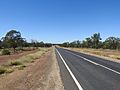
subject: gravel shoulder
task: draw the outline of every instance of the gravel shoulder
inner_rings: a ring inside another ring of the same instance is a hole
[[[47,52],[38,59],[33,63],[27,65],[27,67],[22,70],[17,70],[12,73],[1,76],[0,77],[0,90],[64,90],[64,88],[61,80],[60,73],[60,72],[57,61],[55,56],[54,49],[51,49],[51,50]]]
[[[64,90],[64,88],[61,78],[60,73],[60,69],[57,61],[55,52],[55,48],[54,47],[52,56],[53,60],[52,58],[53,62],[51,69],[51,73],[50,71],[47,81],[48,84],[46,88],[44,89],[47,90]]]

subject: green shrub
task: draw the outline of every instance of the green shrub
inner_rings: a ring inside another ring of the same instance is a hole
[[[20,47],[19,47],[15,50],[18,51],[24,51],[24,49]]]
[[[23,64],[19,61],[11,61],[10,64],[10,66],[16,66],[21,65]]]
[[[10,51],[6,49],[2,50],[2,55],[10,55]]]
[[[23,70],[26,66],[27,65],[22,65],[18,67],[18,70]]]
[[[0,74],[4,74],[7,70],[8,69],[2,68],[0,68]]]
[[[11,73],[15,70],[8,68],[6,72],[7,73]]]

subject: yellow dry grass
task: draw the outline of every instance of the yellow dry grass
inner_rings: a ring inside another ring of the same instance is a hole
[[[26,64],[31,63],[32,63],[37,59],[38,59],[44,54],[50,50],[52,49],[50,48],[39,48],[39,50],[35,53],[29,54],[25,56],[22,56],[21,58],[13,60],[11,60],[3,65],[0,66],[0,74],[10,73],[14,71],[17,67],[18,70],[22,70],[25,66],[26,68]]]
[[[98,49],[84,48],[68,48],[68,49],[80,52],[83,52],[97,55],[102,56],[108,57],[120,60],[120,51],[116,50],[102,49]]]

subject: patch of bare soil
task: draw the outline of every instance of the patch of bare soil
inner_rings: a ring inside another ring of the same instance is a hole
[[[33,63],[28,65],[24,70],[17,70],[10,74],[4,75],[0,77],[0,90],[63,90],[63,87],[62,82],[60,77],[59,68],[56,60],[55,55],[53,51],[48,51],[50,52],[46,52],[46,54],[44,54],[41,58],[37,60]]]
[[[34,50],[32,51],[24,51],[21,53],[9,55],[6,55],[0,56],[0,65],[3,64],[8,61],[11,60],[17,59],[23,56],[33,53],[34,53],[38,50]]]

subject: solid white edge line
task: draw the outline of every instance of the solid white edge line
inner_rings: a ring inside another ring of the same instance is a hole
[[[120,75],[120,72],[117,71],[105,66],[98,63],[92,61],[79,55],[75,54],[71,52],[67,51],[68,52],[72,54],[85,60],[86,61],[87,61],[95,65],[97,65],[111,71],[115,73]]]
[[[58,50],[56,48],[56,50],[59,55],[65,66],[69,72],[74,81],[77,86],[79,90],[83,90],[82,86],[80,84],[70,69],[67,64]]]

